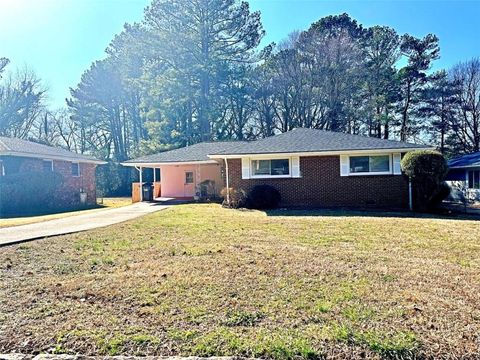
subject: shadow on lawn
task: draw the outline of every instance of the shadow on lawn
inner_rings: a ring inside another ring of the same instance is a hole
[[[455,212],[447,209],[442,209],[437,213],[423,213],[400,210],[353,209],[351,208],[279,208],[277,209],[265,210],[266,216],[303,216],[320,217],[324,216],[331,217],[369,217],[392,218],[405,218],[455,220],[480,220],[480,215],[474,214],[467,214],[459,212]]]

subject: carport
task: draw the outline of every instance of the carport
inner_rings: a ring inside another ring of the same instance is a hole
[[[159,201],[163,198],[176,199],[192,199],[204,197],[218,197],[224,186],[223,173],[223,160],[215,160],[208,157],[208,155],[234,143],[208,142],[146,156],[126,161],[121,165],[135,168],[138,172],[138,182],[132,183],[132,202],[143,201],[142,186],[147,183],[145,173],[153,171],[153,176],[149,176],[149,181],[153,177],[153,200]]]
[[[220,193],[222,186],[221,167],[219,162],[212,160],[208,161],[187,162],[165,163],[131,163],[122,165],[134,167],[139,172],[139,181],[132,183],[132,202],[143,201],[143,197],[142,186],[147,183],[144,175],[146,170],[153,170],[153,200],[160,200],[160,198],[185,199],[193,199],[201,196],[203,191],[202,186],[210,186],[209,195],[217,195]]]

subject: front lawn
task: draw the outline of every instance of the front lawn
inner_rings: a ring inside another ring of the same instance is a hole
[[[480,342],[480,222],[473,221],[331,213],[326,216],[314,216],[310,213],[241,211],[224,209],[217,205],[181,205],[129,222],[93,231],[43,240],[0,249],[0,352],[47,352],[93,354],[170,355],[236,355],[282,359],[328,357],[347,358],[478,357]]]

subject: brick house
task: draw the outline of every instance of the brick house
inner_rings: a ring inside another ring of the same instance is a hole
[[[255,141],[241,142],[219,142],[203,143],[124,162],[124,166],[134,166],[139,170],[146,168],[160,169],[160,174],[155,177],[160,183],[159,189],[176,188],[175,192],[160,192],[160,196],[175,197],[181,194],[183,198],[198,195],[198,184],[214,176],[217,191],[224,187],[248,190],[259,184],[268,184],[280,191],[283,206],[334,207],[339,206],[352,207],[408,208],[409,203],[409,186],[407,177],[401,173],[400,162],[403,155],[408,151],[431,148],[423,145],[313,129],[298,128],[288,132]],[[216,167],[215,171],[203,177],[202,171],[207,164]],[[192,186],[186,191],[186,186],[189,182]]]
[[[62,208],[72,208],[82,205],[96,205],[96,183],[95,174],[96,166],[105,163],[91,157],[71,152],[61,148],[53,147],[16,138],[0,137],[0,175],[6,184],[10,175],[23,177],[36,176],[39,181],[51,178],[55,187],[53,193],[47,195],[54,200],[55,207]],[[1,201],[7,201],[8,194],[2,193]]]

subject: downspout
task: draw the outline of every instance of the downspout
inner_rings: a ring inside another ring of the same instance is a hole
[[[226,193],[227,199],[227,204],[230,205],[230,193],[229,178],[229,174],[228,161],[226,157],[224,160],[225,161],[226,177],[226,181],[227,195]]]
[[[413,203],[412,186],[412,179],[413,178],[409,177],[409,207],[410,211],[413,211]]]

